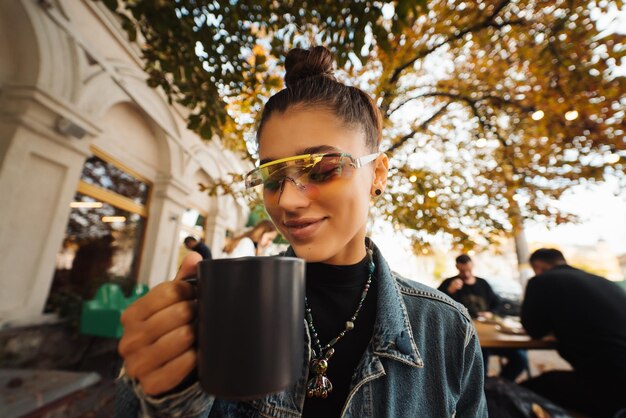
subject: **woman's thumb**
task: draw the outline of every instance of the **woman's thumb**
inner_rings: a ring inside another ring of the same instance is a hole
[[[196,276],[197,272],[197,264],[202,261],[202,257],[199,253],[195,252],[191,252],[186,255],[182,262],[180,267],[173,281],[178,281],[190,277]]]

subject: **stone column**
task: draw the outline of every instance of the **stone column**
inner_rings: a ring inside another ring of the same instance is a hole
[[[71,114],[69,109],[55,99],[34,88],[5,88],[0,107],[5,110],[0,116],[0,194],[2,201],[0,208],[0,302],[0,327],[42,320],[41,316],[53,277],[56,255],[62,242],[70,211],[69,202],[73,200],[84,162],[89,154],[88,145],[91,137],[98,133],[98,129],[78,114]],[[55,124],[61,114],[79,121],[88,131],[82,140],[58,133]]]
[[[142,254],[142,259],[138,282],[147,284],[152,287],[173,277],[178,267],[176,263],[180,220],[185,210],[186,197],[191,193],[192,189],[174,178],[161,176],[155,182],[150,205]]]

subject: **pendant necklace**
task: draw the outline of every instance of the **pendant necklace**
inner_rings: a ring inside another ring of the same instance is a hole
[[[325,398],[329,395],[333,388],[332,384],[326,375],[329,361],[334,353],[334,345],[343,338],[346,333],[354,329],[355,322],[361,309],[370,287],[375,266],[371,248],[366,248],[369,259],[369,264],[368,266],[369,274],[356,309],[354,313],[345,324],[344,329],[340,332],[338,336],[329,341],[325,346],[321,346],[317,332],[313,324],[312,312],[305,297],[305,305],[306,313],[305,318],[310,332],[314,347],[310,364],[310,368],[313,372],[313,377],[307,381],[307,397],[311,398],[314,397]]]

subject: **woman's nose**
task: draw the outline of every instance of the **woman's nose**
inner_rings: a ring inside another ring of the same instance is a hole
[[[295,180],[287,176],[283,181],[278,198],[278,206],[286,210],[293,210],[299,208],[309,206],[310,201],[306,193],[305,186],[301,185]]]

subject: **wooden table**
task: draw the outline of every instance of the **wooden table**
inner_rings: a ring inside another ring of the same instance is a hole
[[[508,348],[531,349],[556,349],[556,340],[552,337],[547,337],[543,339],[533,339],[526,334],[511,334],[498,331],[497,324],[478,321],[474,319],[474,323],[480,343],[481,348]]]

